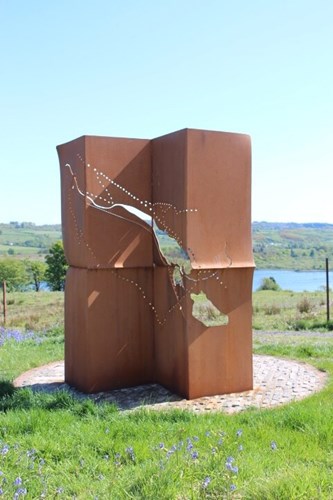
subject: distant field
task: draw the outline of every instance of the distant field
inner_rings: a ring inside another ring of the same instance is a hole
[[[284,223],[253,222],[252,228],[254,260],[258,269],[321,270],[325,268],[325,260],[327,256],[333,263],[333,224],[306,224]],[[0,224],[0,257],[9,256],[16,258],[43,259],[49,248],[54,242],[62,238],[61,225],[35,226],[30,223],[21,223],[15,222],[10,224]],[[174,259],[178,259],[183,257],[181,250],[177,246],[177,242],[161,231],[159,235],[161,247],[165,253]]]
[[[60,225],[52,226],[35,226],[30,223],[20,223],[17,222],[9,224],[0,224],[0,257],[3,256],[15,258],[44,259],[44,256],[52,244],[56,241],[61,240],[62,237]]]

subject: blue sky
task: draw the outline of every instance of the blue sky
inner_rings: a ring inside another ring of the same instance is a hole
[[[253,151],[252,220],[311,222],[333,222],[332,186],[333,104],[333,2],[329,0],[282,0],[278,2],[263,0],[91,0],[0,0],[1,91],[0,96],[0,222],[31,221],[39,223],[60,223],[60,180],[56,146],[85,134],[124,137],[151,138],[187,127],[251,134]]]

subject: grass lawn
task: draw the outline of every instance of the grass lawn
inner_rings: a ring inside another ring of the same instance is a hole
[[[112,404],[97,405],[90,401],[78,401],[66,393],[40,395],[25,389],[13,390],[8,381],[31,367],[61,358],[63,351],[63,334],[58,315],[54,314],[54,327],[48,323],[49,307],[62,297],[45,298],[50,294],[34,294],[33,298],[39,301],[39,318],[33,334],[25,334],[24,309],[28,317],[32,307],[30,294],[17,294],[11,307],[20,307],[21,317],[19,326],[11,325],[12,335],[2,328],[0,355],[2,381],[0,385],[0,487],[5,498],[37,498],[162,499],[219,499],[223,498],[270,499],[333,499],[333,344],[330,332],[303,332],[284,334],[257,331],[254,335],[254,352],[285,356],[306,361],[328,372],[331,376],[324,390],[302,401],[272,410],[251,409],[231,416],[220,413],[195,415],[187,411],[151,411],[144,409],[131,412],[120,412]],[[273,314],[266,314],[265,307],[274,305],[282,311],[282,304],[304,318],[310,312],[299,312],[298,305],[304,294],[295,294],[294,302],[279,293],[273,296],[268,292],[257,292],[265,295],[254,295],[255,320],[262,321],[263,329],[269,331]],[[275,330],[285,330],[282,319]],[[23,335],[13,334],[21,324]],[[312,312],[322,307],[319,298]],[[47,300],[51,300],[48,307],[44,307]]]

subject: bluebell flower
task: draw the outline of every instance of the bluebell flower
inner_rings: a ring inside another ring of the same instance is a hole
[[[238,437],[242,436],[242,432],[244,432],[240,429],[239,429],[236,434],[237,438]]]
[[[164,444],[162,441],[159,445],[160,450],[161,449],[164,449]]]
[[[5,444],[1,450],[0,449],[0,453],[3,455],[6,455],[8,452],[10,447],[8,446],[10,445]]]
[[[19,477],[18,477],[15,479],[13,484],[16,486],[18,486],[22,484],[22,479]]]
[[[196,442],[199,441],[199,437],[197,436],[195,436],[191,439],[194,439],[192,440]]]
[[[235,484],[231,484],[230,487],[230,491],[235,491],[237,488]]]
[[[195,451],[191,454],[191,458],[194,460],[196,460],[198,457],[199,456],[197,451]]]
[[[15,493],[13,498],[16,499],[20,496],[22,496],[26,495],[27,491],[27,489],[25,488],[20,488],[18,489],[17,489]]]
[[[187,451],[190,451],[193,447],[192,441],[191,443],[190,441],[187,445]]]
[[[177,451],[177,447],[178,446],[174,445],[169,449],[171,450],[168,450],[166,457],[168,458],[174,453]]]
[[[125,450],[125,451],[131,459],[132,460],[134,461],[135,460],[135,456],[134,451],[132,447],[127,447]]]
[[[231,456],[230,455],[227,459],[225,466],[226,466],[227,470],[228,470],[236,474],[238,473],[238,468],[237,466],[233,466],[234,458]]]
[[[211,479],[208,475],[203,482],[202,484],[202,488],[205,489],[207,488],[211,481]]]
[[[277,448],[277,443],[275,441],[271,441],[271,444],[270,445],[272,450],[276,450]]]

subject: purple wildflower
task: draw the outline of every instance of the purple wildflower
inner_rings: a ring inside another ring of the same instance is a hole
[[[235,484],[231,484],[230,487],[230,491],[235,491],[237,488]]]
[[[236,474],[238,473],[238,468],[237,466],[233,466],[234,458],[231,456],[230,455],[227,459],[225,466],[226,466],[227,470],[228,470]]]
[[[164,449],[164,443],[162,442],[160,443],[159,444],[159,449]]]
[[[205,489],[207,488],[211,481],[211,479],[208,475],[203,482],[202,484],[202,488]]]
[[[120,461],[121,457],[121,454],[117,452],[115,455],[115,462],[114,462],[116,466],[118,466],[122,463]]]
[[[0,453],[3,455],[6,455],[8,452],[10,447],[8,446],[10,445],[5,444],[1,450],[0,449]]]
[[[277,443],[275,441],[271,441],[271,444],[270,445],[272,450],[276,450],[277,448]]]
[[[171,455],[177,451],[177,446],[175,445],[173,445],[169,451],[168,451],[166,456],[168,459]]]
[[[177,446],[177,449],[180,450],[183,446],[184,442],[183,444],[183,441],[180,441]]]
[[[241,429],[239,429],[236,434],[237,437],[241,437],[243,432]]]
[[[197,436],[195,436],[191,439],[194,439],[192,440],[196,442],[199,441],[199,437]]]
[[[15,493],[13,498],[16,499],[20,496],[22,496],[26,495],[27,491],[27,489],[25,488],[18,488]]]
[[[125,451],[132,461],[135,461],[135,456],[134,451],[132,447],[127,447],[125,450]]]
[[[195,451],[191,454],[191,458],[194,460],[198,459],[198,455],[199,456],[197,451]]]
[[[16,486],[18,486],[22,484],[22,479],[19,477],[18,477],[15,479],[13,484]]]
[[[238,473],[238,467],[236,466],[234,466],[229,462],[226,463],[226,468],[230,471],[236,474]]]

